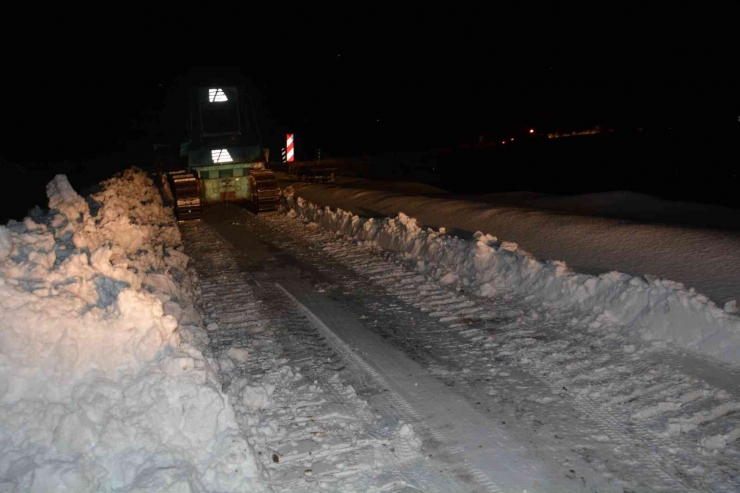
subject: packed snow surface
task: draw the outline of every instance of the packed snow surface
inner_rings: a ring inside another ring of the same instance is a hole
[[[612,220],[583,219],[581,223],[570,217],[523,210],[492,208],[470,203],[314,186],[286,190],[286,203],[292,215],[361,241],[369,242],[387,250],[405,253],[409,259],[415,259],[420,272],[430,274],[444,284],[485,297],[518,295],[558,310],[576,307],[600,314],[593,329],[623,328],[637,331],[643,339],[659,346],[669,345],[735,365],[740,364],[740,318],[732,300],[721,309],[701,293],[678,282],[650,275],[636,277],[610,269],[627,266],[632,273],[654,272],[671,277],[671,271],[679,277],[700,277],[704,286],[711,287],[711,277],[716,273],[720,283],[737,288],[740,277],[740,240],[709,231],[677,231],[673,228],[620,223]],[[416,219],[400,212],[396,217],[364,218],[340,209],[332,210],[327,204],[336,205],[346,199],[349,208],[362,202],[364,209],[380,212],[407,210],[420,215],[426,224],[446,225],[476,231],[469,240],[446,233],[445,227],[438,230],[420,227]],[[560,260],[539,260],[512,240],[519,240],[527,249],[536,248],[544,258],[563,258],[556,253],[565,253],[593,268],[608,271],[598,275],[578,273]],[[480,232],[479,225],[501,235],[502,239]],[[304,197],[320,201],[321,206],[308,201]]]
[[[103,190],[85,200],[74,191],[65,176],[60,175],[47,185],[50,211],[0,226],[0,491],[137,492],[231,492],[260,490],[256,463],[246,440],[240,435],[232,406],[201,350],[208,337],[194,303],[192,281],[171,210],[163,208],[158,191],[143,171],[130,170],[101,184]]]

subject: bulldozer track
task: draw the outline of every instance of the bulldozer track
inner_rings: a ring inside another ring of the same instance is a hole
[[[385,391],[386,398],[391,401],[396,409],[401,409],[406,419],[415,426],[416,430],[432,437],[441,443],[448,443],[452,440],[439,430],[427,426],[424,419],[409,402],[389,385],[385,378],[345,343],[328,327],[305,306],[298,301],[291,293],[279,284],[277,285],[283,292],[312,322],[319,332],[329,341],[333,348],[347,360],[352,362],[363,371],[370,375],[377,385]],[[451,447],[447,450],[455,455],[467,473],[474,478],[479,490],[491,493],[498,493],[502,491],[491,479],[487,474],[474,465],[466,458],[463,450],[458,447]],[[413,454],[405,450],[400,458],[409,457]]]
[[[408,414],[409,406],[380,387],[375,379],[353,368],[355,362],[314,326],[304,312],[285,302],[283,291],[272,282],[270,273],[243,271],[239,266],[238,255],[218,233],[203,222],[181,224],[184,241],[200,280],[200,302],[206,324],[217,324],[218,329],[210,333],[209,359],[220,362],[231,348],[254,350],[249,360],[222,372],[224,389],[237,404],[240,396],[239,390],[246,380],[252,385],[271,382],[276,385],[270,406],[260,410],[247,410],[237,405],[237,419],[245,430],[268,425],[275,419],[279,430],[291,430],[287,434],[250,441],[266,472],[265,482],[277,491],[314,491],[322,486],[333,491],[365,491],[368,484],[396,485],[405,491],[456,492],[470,491],[470,485],[442,475],[429,476],[429,464],[406,441],[397,439],[397,428],[400,421],[412,422],[415,416]],[[314,399],[304,403],[299,396],[306,393],[299,384],[278,379],[286,367],[302,374],[301,383],[312,382]],[[327,448],[317,446],[313,432],[335,444]],[[353,388],[372,398],[372,409],[364,399],[355,397]]]

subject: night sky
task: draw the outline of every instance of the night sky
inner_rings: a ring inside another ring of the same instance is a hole
[[[172,116],[177,78],[196,66],[234,66],[251,80],[266,145],[279,151],[285,131],[296,132],[308,158],[319,147],[325,155],[349,156],[457,145],[484,135],[494,138],[534,126],[538,131],[575,130],[600,125],[620,129],[681,127],[709,131],[718,129],[737,138],[740,110],[738,66],[737,9],[625,8],[618,4],[597,10],[555,7],[512,10],[469,7],[435,12],[424,8],[390,12],[287,11],[238,15],[232,12],[221,25],[184,10],[156,19],[144,12],[101,14],[99,22],[66,10],[63,20],[49,13],[42,19],[18,12],[12,33],[4,33],[5,69],[3,79],[5,129],[0,157],[4,168],[39,179],[58,171],[74,174],[80,182],[97,180],[110,174],[107,167],[131,158],[133,151],[164,139],[176,139],[184,123]]]

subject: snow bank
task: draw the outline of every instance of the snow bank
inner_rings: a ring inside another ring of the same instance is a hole
[[[630,212],[604,206],[602,200],[621,200],[616,196],[583,197],[571,199],[571,207],[575,201],[581,214],[588,210],[597,215],[607,213],[619,218],[591,217],[566,213],[562,206],[555,211],[527,208],[518,205],[526,203],[534,207],[550,207],[556,200],[514,200],[517,206],[511,206],[439,197],[403,194],[385,191],[351,189],[341,186],[311,184],[295,190],[297,195],[316,204],[353,211],[363,216],[395,216],[401,211],[418,220],[419,224],[436,228],[445,227],[459,235],[481,231],[493,232],[499,237],[517,243],[538,258],[565,260],[574,271],[592,274],[599,274],[614,270],[637,276],[648,274],[677,281],[706,295],[719,304],[740,299],[740,236],[737,232],[630,222],[626,218],[649,218],[653,221],[669,221],[679,216],[694,223],[707,221],[707,213],[686,204],[664,201],[646,201],[638,197],[630,197]],[[715,224],[725,224],[735,216],[724,214]]]
[[[704,295],[679,283],[650,276],[636,277],[614,271],[597,276],[575,273],[563,262],[551,260],[541,261],[519,248],[517,244],[499,240],[493,236],[477,232],[470,241],[446,234],[443,227],[438,231],[420,228],[416,220],[402,213],[393,218],[365,219],[340,209],[334,210],[316,205],[297,196],[291,188],[285,192],[285,205],[290,209],[289,214],[358,240],[371,243],[383,249],[402,253],[410,260],[415,261],[419,271],[432,276],[441,282],[483,296],[503,296],[518,295],[549,308],[561,309],[578,307],[602,315],[591,325],[596,330],[611,327],[629,327],[637,329],[643,339],[658,344],[669,344],[736,365],[740,364],[740,321],[733,303],[728,303],[725,310],[719,308]]]
[[[50,212],[0,226],[0,491],[226,492],[258,489],[256,464],[245,439],[240,436],[233,409],[198,345],[208,340],[192,301],[194,295],[172,211],[163,208],[158,192],[144,172],[131,170],[102,184],[102,191],[86,200],[79,196],[61,174],[47,186]]]

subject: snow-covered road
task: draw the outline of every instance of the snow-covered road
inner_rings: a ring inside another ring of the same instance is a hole
[[[221,370],[225,389],[233,400],[238,419],[268,477],[266,481],[277,491],[401,491],[408,485],[428,491],[471,491],[469,478],[457,479],[449,470],[459,467],[458,460],[437,461],[419,454],[420,442],[408,411],[374,374],[368,373],[327,339],[281,286],[301,286],[301,272],[290,259],[255,235],[257,221],[238,209],[213,208],[206,217],[208,224],[196,223],[180,226],[201,281],[203,306],[211,337],[211,355]],[[246,220],[250,226],[248,235],[239,220]]]
[[[149,176],[134,168],[102,183],[100,192],[83,199],[60,174],[47,187],[49,211],[35,210],[22,223],[11,221],[0,229],[0,491],[221,492],[254,491],[428,491],[433,492],[548,491],[740,491],[740,317],[734,302],[720,309],[704,295],[667,280],[611,272],[598,276],[575,273],[559,261],[537,259],[513,243],[480,232],[467,239],[423,227],[406,215],[369,219],[315,205],[286,192],[283,213],[256,216],[239,207],[224,205],[208,209],[202,222],[177,225]]]
[[[201,280],[201,303],[211,332],[210,357],[220,367],[227,392],[234,401],[238,420],[278,491],[738,491],[739,481],[740,390],[736,371],[645,343],[632,332],[604,333],[604,323],[582,308],[574,307],[557,311],[518,296],[480,297],[448,287],[415,269],[415,260],[340,235],[292,216],[276,214],[257,217],[241,209],[226,206],[210,209],[202,223],[181,225],[183,240]]]

